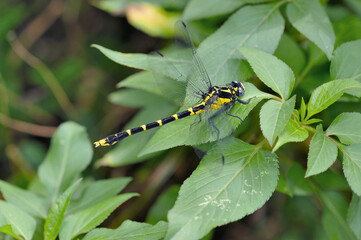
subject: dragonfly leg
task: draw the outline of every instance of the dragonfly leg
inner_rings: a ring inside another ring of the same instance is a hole
[[[191,128],[192,127],[197,124],[201,122],[201,115],[200,114],[198,115],[199,119],[195,121],[191,124]]]
[[[238,102],[244,104],[245,105],[249,104],[250,101],[254,98],[255,98],[255,96],[250,98],[246,101],[242,101],[244,100],[237,99]]]
[[[229,113],[233,108],[235,104],[235,102],[232,102],[229,108],[227,109],[226,114],[230,116],[235,117],[242,121],[243,121],[243,119],[236,115]]]

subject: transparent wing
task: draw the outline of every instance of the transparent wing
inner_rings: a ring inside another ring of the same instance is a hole
[[[208,92],[209,88],[212,87],[211,81],[207,72],[200,58],[194,45],[189,31],[186,25],[183,21],[178,21],[175,26],[175,38],[178,45],[182,46],[190,59],[192,63],[192,67],[189,74],[187,78],[187,94],[186,102],[192,102],[193,98],[192,96],[196,95],[200,96]]]
[[[179,106],[183,106],[184,104],[186,92],[187,80],[186,76],[178,69],[182,69],[183,72],[187,70],[184,69],[190,68],[191,63],[177,61],[173,58],[168,58],[164,56],[161,52],[157,51],[149,54],[148,57],[148,69],[150,69],[157,87],[160,91],[163,96],[168,99],[175,103]],[[178,65],[178,67],[175,66]]]

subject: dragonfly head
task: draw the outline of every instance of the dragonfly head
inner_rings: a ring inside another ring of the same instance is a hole
[[[243,84],[243,83],[236,81],[232,81],[232,86],[236,92],[236,93],[238,97],[243,97],[245,93],[245,88]]]

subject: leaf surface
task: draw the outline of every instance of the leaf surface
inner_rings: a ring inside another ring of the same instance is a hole
[[[277,155],[262,150],[258,147],[247,144],[235,138],[233,141],[226,145],[224,150],[226,162],[221,171],[218,171],[220,162],[218,149],[215,148],[208,152],[198,167],[187,180],[183,183],[177,200],[174,207],[168,214],[169,226],[166,239],[198,239],[202,237],[215,227],[240,219],[246,215],[252,213],[263,205],[269,198],[277,186],[278,174]],[[216,175],[211,173],[215,172],[220,172]]]
[[[139,195],[134,193],[129,193],[125,194],[122,194],[112,198],[106,200],[96,205],[89,208],[83,210],[77,213],[67,216],[64,220],[59,236],[60,240],[72,239],[80,234],[85,233],[91,230],[103,222],[110,214],[112,212],[120,205],[129,199],[133,197]]]
[[[86,133],[85,128],[73,122],[66,122],[59,126],[52,139],[50,147],[45,159],[40,166],[38,172],[40,180],[47,189],[48,193],[51,198],[51,203],[54,203],[58,195],[66,189],[74,179],[78,175],[89,165],[93,154],[93,150]]]
[[[292,91],[295,82],[295,78],[293,73],[290,67],[276,57],[268,53],[255,49],[242,47],[238,49],[243,54],[250,64],[256,74],[264,84],[265,84],[280,95],[285,101],[289,97]]]
[[[329,59],[331,59],[335,41],[335,34],[332,27],[331,23],[324,9],[321,5],[318,0],[294,0],[287,5],[286,12],[288,18],[293,26],[309,39],[313,42],[326,54]]]
[[[318,174],[325,171],[333,164],[336,159],[337,155],[337,145],[325,135],[322,129],[322,125],[317,125],[316,132],[311,141],[310,146],[308,157],[306,176],[307,177]]]
[[[121,226],[116,229],[109,229],[101,228],[95,229],[88,233],[82,240],[116,240],[114,239],[121,240],[141,240],[145,239],[150,240],[154,240],[163,239],[165,235],[167,228],[167,223],[162,221],[153,226],[153,225],[126,220],[122,224]]]
[[[36,220],[28,214],[17,207],[7,202],[0,200],[0,227],[1,225],[0,231],[11,234],[11,235],[15,234],[26,240],[31,240],[34,234],[36,226]]]
[[[285,102],[281,102],[274,100],[270,100],[262,106],[260,113],[260,121],[261,129],[263,134],[271,145],[273,144],[276,138],[283,130],[286,126],[289,120],[295,105],[295,96]]]
[[[343,113],[338,116],[334,120],[328,128],[326,132],[327,135],[336,135],[340,140],[343,144],[348,144],[346,145],[361,143],[361,114],[356,112],[354,113]]]
[[[353,192],[354,192],[359,196],[361,196],[361,184],[360,186],[361,178],[361,144],[355,144],[348,146],[344,147],[344,152],[343,156],[344,156],[343,168],[345,176]]]

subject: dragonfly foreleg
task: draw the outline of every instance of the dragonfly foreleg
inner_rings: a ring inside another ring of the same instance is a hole
[[[244,104],[245,105],[249,104],[250,101],[254,98],[255,98],[255,96],[250,98],[246,101],[242,101],[244,100],[237,99],[238,102]]]
[[[242,121],[243,121],[243,119],[236,115],[229,113],[233,108],[235,104],[235,102],[232,102],[229,108],[227,109],[226,114],[230,116],[235,117]]]
[[[192,127],[197,124],[201,122],[201,114],[198,114],[199,119],[195,121],[191,124],[191,128]]]
[[[220,131],[220,130],[214,125],[213,120],[215,118],[221,114],[227,109],[228,105],[229,104],[223,106],[223,107],[210,117],[209,117],[208,121],[211,126],[217,131],[217,141],[219,141]]]

